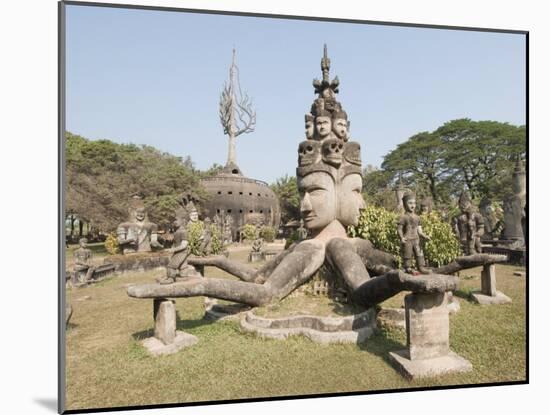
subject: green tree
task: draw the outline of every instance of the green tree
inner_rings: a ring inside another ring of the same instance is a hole
[[[275,183],[270,186],[279,199],[281,210],[281,222],[285,224],[292,219],[299,220],[300,216],[300,198],[298,190],[296,177],[286,175],[277,179]]]
[[[517,156],[524,158],[526,151],[526,132],[524,126],[514,126],[507,123],[492,121],[473,121],[469,119],[458,119],[446,123],[433,133],[438,135],[445,147],[443,159],[455,182],[467,187],[474,197],[479,198],[485,196],[491,198],[502,198],[510,189],[513,170]],[[457,193],[462,189],[456,189]]]
[[[139,146],[132,144],[120,144],[107,140],[88,140],[80,136],[66,133],[66,211],[74,214],[88,222],[98,231],[109,232],[116,228],[117,224],[128,219],[128,205],[130,196],[135,193],[142,195],[150,220],[158,224],[160,228],[169,228],[175,219],[174,214],[181,194],[192,191],[204,199],[206,193],[199,188],[199,175],[189,157],[183,158],[164,153],[150,146]]]

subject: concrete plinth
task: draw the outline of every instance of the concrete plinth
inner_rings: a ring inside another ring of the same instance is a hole
[[[399,351],[389,353],[390,359],[395,368],[405,377],[410,380],[427,377],[431,377],[449,373],[464,372],[472,370],[472,366],[470,362],[450,350],[447,355],[423,360],[411,360],[407,357],[409,352],[407,349]]]
[[[409,379],[433,376],[447,373],[472,370],[472,366],[469,362],[449,350],[449,309],[448,305],[449,297],[447,293],[413,293],[405,296],[405,321],[407,336],[407,349],[395,352],[390,352],[390,360],[397,370]]]
[[[248,262],[258,262],[263,260],[264,258],[263,253],[261,252],[251,251],[249,254],[248,258]]]
[[[194,336],[184,332],[176,330],[176,316],[175,301],[163,298],[154,299],[153,306],[153,311],[155,324],[154,329],[154,336],[146,339],[141,342],[153,356],[174,353],[181,349],[192,345],[198,342],[198,339]]]
[[[496,272],[494,264],[488,264],[483,267],[481,274],[481,291],[472,293],[471,296],[472,300],[483,305],[490,305],[512,303],[511,299],[501,292],[497,291],[496,284]]]
[[[510,298],[498,290],[494,296],[489,296],[484,294],[480,292],[475,292],[471,293],[472,300],[479,304],[484,305],[494,305],[511,303],[512,302],[511,298]]]

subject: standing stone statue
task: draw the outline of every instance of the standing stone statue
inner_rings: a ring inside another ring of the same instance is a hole
[[[509,240],[516,240],[518,245],[523,245],[524,236],[521,221],[525,212],[524,209],[526,202],[526,193],[525,170],[522,161],[518,157],[513,174],[513,193],[505,198],[503,206],[504,208],[504,225],[503,238]]]
[[[125,222],[119,225],[116,231],[118,242],[122,248],[124,254],[139,252],[150,252],[154,248],[164,248],[158,241],[157,225],[151,222],[146,219],[146,212],[144,208],[141,207],[134,210],[132,221]]]
[[[476,212],[473,205],[469,194],[467,191],[463,191],[459,199],[459,206],[461,213],[453,219],[453,228],[455,233],[460,241],[463,253],[466,255],[471,255],[482,252],[481,241],[481,237],[484,233],[484,223],[483,218],[480,214]]]
[[[485,197],[481,201],[479,207],[480,214],[482,215],[484,224],[484,233],[481,238],[483,240],[490,240],[498,238],[503,229],[503,224],[501,220],[499,220],[490,200]]]
[[[80,247],[74,251],[74,256],[75,262],[73,270],[72,280],[73,284],[83,283],[91,280],[95,268],[92,264],[92,254],[91,250],[87,248],[87,239],[82,237],[79,241]]]
[[[430,241],[430,236],[423,233],[421,225],[421,220],[419,216],[415,214],[416,204],[416,198],[414,194],[410,193],[406,193],[403,197],[402,201],[405,212],[400,218],[398,223],[397,230],[401,243],[402,256],[403,260],[403,267],[407,273],[413,273],[412,260],[416,259],[417,269],[424,274],[429,274],[430,272],[425,266],[425,261],[422,249],[420,243],[420,237]]]

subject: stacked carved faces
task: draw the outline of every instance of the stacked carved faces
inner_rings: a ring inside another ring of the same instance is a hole
[[[313,103],[310,113],[305,115],[306,140],[300,143],[298,149],[298,165],[297,170],[298,186],[301,198],[301,214],[307,228],[314,230],[322,229],[334,220],[340,221],[344,226],[356,224],[360,210],[364,205],[361,193],[362,186],[360,144],[349,140],[348,130],[349,124],[347,115],[336,98],[339,82],[337,78],[329,82],[328,73],[330,62],[327,57],[325,48],[325,55],[322,61],[323,81],[314,80],[313,84],[319,96]]]

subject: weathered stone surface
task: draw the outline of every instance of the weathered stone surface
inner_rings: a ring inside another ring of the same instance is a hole
[[[157,338],[153,337],[148,338],[142,341],[142,345],[154,356],[172,354],[182,349],[193,345],[198,342],[198,338],[192,335],[181,331],[177,331],[174,338],[173,342],[169,344],[165,344]]]
[[[122,255],[115,255],[109,256],[104,259],[104,264],[113,265],[116,272],[136,271],[140,271],[164,267],[168,265],[170,257],[170,252],[150,252],[146,253],[138,253]]]
[[[208,299],[210,300],[207,304],[205,301],[205,318],[211,320],[225,320],[240,321],[244,314],[250,310],[250,306],[242,304],[218,304],[211,301],[214,299]]]
[[[294,335],[301,335],[315,342],[323,344],[338,343],[361,343],[371,337],[376,331],[376,313],[374,309],[370,309],[362,313],[355,315],[338,318],[307,315],[290,316],[285,318],[265,318],[257,316],[251,311],[247,312],[241,320],[241,328],[247,332],[252,332],[261,337],[284,339]]]
[[[446,355],[435,357],[430,359],[418,360],[412,360],[408,359],[408,349],[389,353],[390,361],[395,368],[405,377],[410,380],[459,372],[465,372],[473,370],[470,362],[451,351]]]
[[[494,263],[489,265],[484,265],[481,274],[481,293],[487,296],[496,296],[496,272]]]
[[[494,296],[489,296],[479,292],[473,292],[471,295],[472,300],[479,304],[484,305],[492,305],[507,304],[512,302],[511,298],[510,298],[501,292],[497,290]]]
[[[259,262],[263,260],[263,253],[261,252],[251,251],[249,254],[248,258],[248,262]]]
[[[176,313],[175,302],[171,300],[161,299],[155,299],[153,304],[154,308],[154,319],[155,323],[154,328],[154,337],[156,338],[166,345],[173,343],[176,336]]]
[[[449,311],[447,307],[447,297],[446,293],[429,294],[416,293],[405,296],[405,307],[407,338],[407,343],[410,360],[416,360],[425,359],[447,355],[449,351]]]

